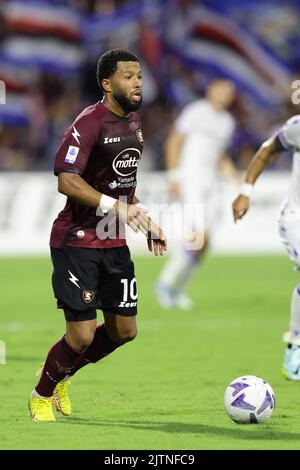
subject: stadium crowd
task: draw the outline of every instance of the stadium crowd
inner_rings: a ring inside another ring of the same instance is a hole
[[[141,57],[144,70],[144,103],[141,111],[145,144],[142,169],[164,169],[163,153],[165,140],[173,121],[183,106],[203,95],[207,82],[216,77],[225,77],[234,80],[237,90],[237,98],[232,108],[237,124],[231,150],[233,158],[240,169],[246,168],[255,148],[290,116],[297,113],[300,108],[291,101],[293,80],[299,78],[300,60],[299,6],[296,1],[290,0],[283,4],[277,0],[242,2],[236,0],[222,1],[156,0],[152,2],[128,0],[58,0],[46,1],[2,0],[0,24],[0,79],[6,83],[6,104],[0,104],[0,170],[51,170],[55,151],[65,129],[84,106],[101,99],[94,72],[97,57],[107,49],[114,47],[126,47]],[[287,168],[290,164],[289,159],[277,159],[275,168]]]

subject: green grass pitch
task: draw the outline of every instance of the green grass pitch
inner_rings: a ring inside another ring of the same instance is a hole
[[[51,268],[50,259],[1,259],[0,340],[5,341],[7,349],[7,365],[0,365],[1,398],[0,403],[0,449],[155,449],[300,449],[300,383],[287,382],[280,373],[284,349],[282,334],[288,327],[290,295],[299,278],[285,256],[218,257],[208,256],[191,287],[191,293],[195,301],[195,308],[191,312],[165,311],[157,304],[153,291],[153,283],[164,261],[156,258],[136,258],[136,267],[140,299],[138,319],[139,334],[135,341],[124,346],[98,364],[88,366],[74,377],[71,389],[73,415],[68,418],[58,416],[56,423],[32,423],[27,407],[28,397],[36,381],[35,372],[50,346],[64,331],[64,317],[55,307],[50,280]],[[269,421],[259,425],[238,425],[230,421],[223,408],[223,396],[225,388],[232,379],[245,374],[260,375],[271,383],[277,397],[277,408]],[[103,318],[99,311],[99,322]]]

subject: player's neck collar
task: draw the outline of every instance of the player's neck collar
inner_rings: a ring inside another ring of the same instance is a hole
[[[130,118],[131,112],[129,112],[126,116],[122,116],[114,112],[107,104],[104,100],[103,98],[102,101],[100,103],[105,106],[112,115],[121,120],[128,120]]]

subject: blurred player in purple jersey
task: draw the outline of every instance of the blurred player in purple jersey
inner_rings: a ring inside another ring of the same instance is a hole
[[[141,205],[135,195],[137,169],[143,148],[143,138],[139,114],[135,112],[142,104],[142,76],[138,58],[128,50],[116,49],[107,52],[99,58],[97,69],[97,79],[104,96],[102,101],[86,108],[66,131],[55,158],[54,172],[58,179],[58,191],[67,196],[67,203],[54,222],[50,242],[53,271],[53,287],[58,307],[63,309],[66,321],[66,334],[52,346],[39,371],[40,379],[29,400],[29,408],[34,421],[55,421],[52,405],[64,415],[71,415],[71,405],[68,395],[69,378],[87,364],[97,362],[123,344],[134,339],[137,333],[136,320],[138,293],[133,264],[125,237],[125,224],[129,225],[135,232],[142,231],[146,236],[149,249],[156,255],[162,255],[168,246],[163,231],[150,218],[145,207]],[[96,325],[96,309],[103,310],[104,324]]]

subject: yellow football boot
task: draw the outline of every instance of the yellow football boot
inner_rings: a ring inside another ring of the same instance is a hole
[[[58,412],[59,412],[65,416],[68,416],[72,414],[71,402],[68,395],[68,388],[71,382],[70,380],[63,380],[57,384],[55,388],[53,393],[52,402],[55,406]],[[41,376],[44,365],[43,362],[39,367],[36,375],[39,377]]]
[[[66,380],[59,382],[56,386],[53,393],[52,402],[56,407],[57,411],[64,415],[64,416],[68,416],[72,414],[71,402],[68,395],[68,388],[71,382],[70,380]]]
[[[33,421],[38,422],[49,422],[56,421],[52,408],[52,397],[48,398],[39,398],[31,397],[30,396],[28,405]]]

